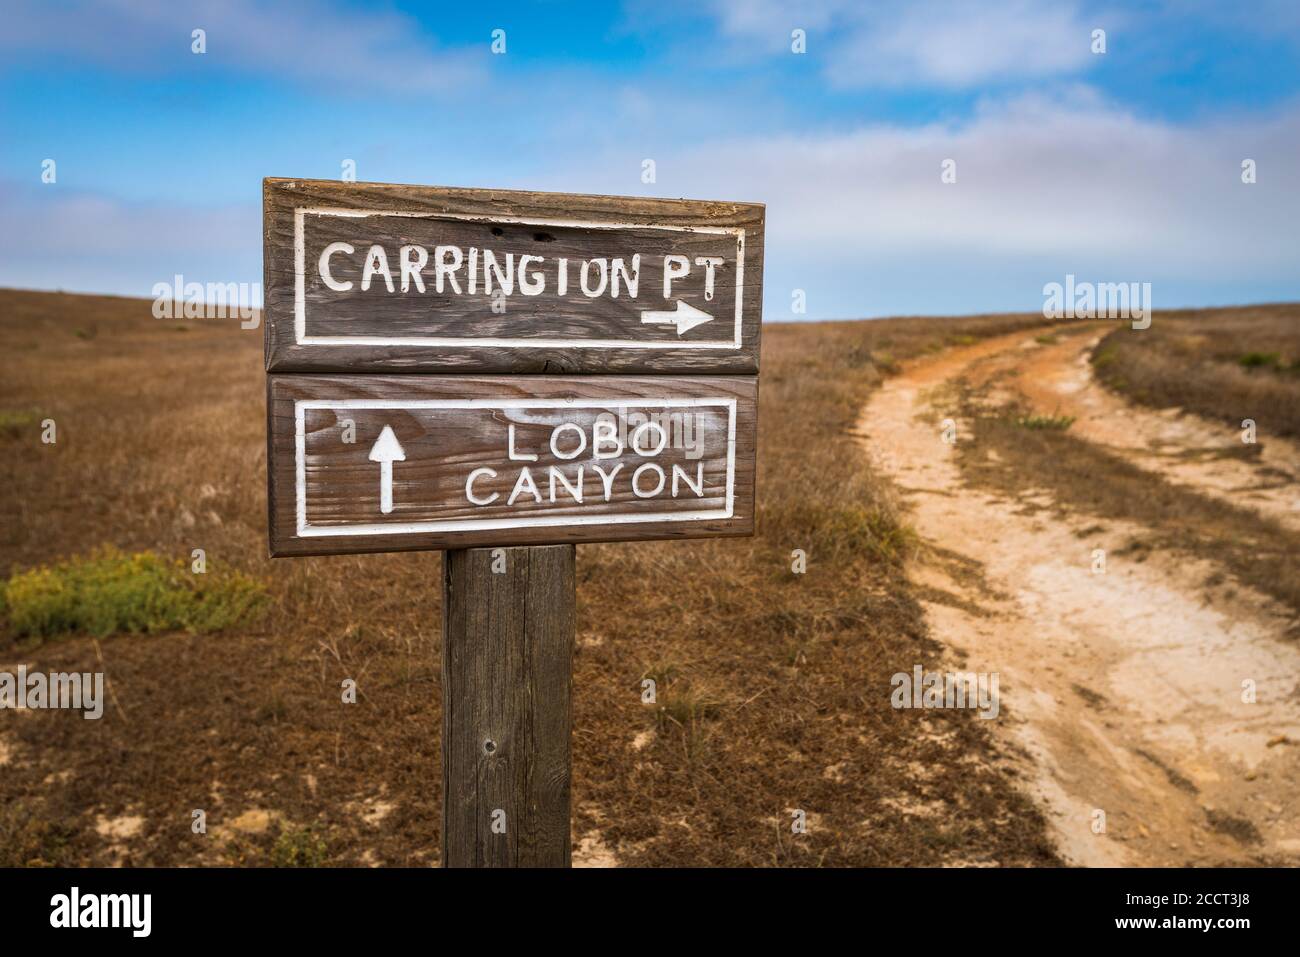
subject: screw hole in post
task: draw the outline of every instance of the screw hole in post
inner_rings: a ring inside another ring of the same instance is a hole
[[[483,747],[485,754],[493,754],[497,747],[496,743],[490,739],[484,741]]]

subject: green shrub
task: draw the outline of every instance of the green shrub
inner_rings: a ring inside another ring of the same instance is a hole
[[[1264,352],[1253,351],[1243,354],[1238,360],[1239,364],[1245,368],[1272,367],[1278,366],[1280,362],[1280,354],[1276,352]]]
[[[1017,418],[1015,423],[1024,428],[1039,430],[1063,431],[1069,428],[1075,420],[1074,416],[1052,415],[1028,415]]]
[[[878,350],[870,353],[871,360],[878,370],[887,375],[893,375],[898,373],[902,369],[897,359],[889,351]]]
[[[18,637],[86,633],[101,637],[116,633],[152,633],[180,630],[197,633],[216,632],[254,617],[264,609],[267,599],[263,584],[238,572],[210,568],[206,574],[192,574],[183,560],[169,561],[149,551],[127,555],[115,549],[103,549],[88,556],[13,574],[4,585],[2,607],[11,629]]]
[[[326,863],[328,851],[326,841],[311,827],[286,828],[281,831],[270,851],[270,864],[275,867],[295,867],[320,868]]]
[[[1118,358],[1117,350],[1115,346],[1102,344],[1102,346],[1094,350],[1091,356],[1091,361],[1094,367],[1098,370],[1102,370],[1114,365]]]
[[[37,422],[37,416],[34,412],[26,411],[0,411],[0,434],[8,438],[18,438]]]
[[[670,690],[658,696],[658,710],[656,714],[661,726],[665,720],[670,720],[684,727],[690,727],[699,722],[718,718],[722,712],[722,701],[707,693],[690,687],[679,690]]]
[[[838,559],[861,555],[880,561],[899,561],[912,552],[918,541],[914,531],[890,508],[852,502],[829,502],[804,499],[762,509],[763,535],[787,541],[801,541],[808,552],[820,559]]]

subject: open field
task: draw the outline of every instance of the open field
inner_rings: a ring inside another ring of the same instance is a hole
[[[1300,445],[1283,436],[1296,305],[1173,315],[1140,332],[1094,322],[1047,325],[1038,315],[767,326],[764,333],[757,535],[754,539],[580,546],[574,690],[574,860],[586,865],[969,865],[1294,863],[1300,856],[1299,579]],[[67,711],[0,711],[0,864],[430,865],[438,862],[440,815],[440,556],[426,553],[270,561],[266,556],[262,336],[231,321],[158,321],[141,300],[0,291],[0,342],[8,358],[0,395],[4,596],[0,670],[106,671],[110,697],[98,722]],[[1001,674],[999,720],[982,721],[972,709],[894,710],[890,677],[917,667]],[[1126,400],[1140,380],[1147,401],[1185,389],[1185,407],[1158,409]],[[1260,422],[1259,442],[1243,453],[1238,416]],[[641,704],[642,678],[657,680],[658,703]],[[358,703],[341,702],[343,679],[357,680]],[[194,548],[205,550],[207,573],[188,572]],[[193,810],[207,812],[208,834],[190,831]],[[808,833],[791,833],[792,811],[807,813]],[[794,550],[807,553],[807,573],[792,572]],[[1221,386],[1222,405],[1196,393]]]
[[[186,563],[202,547],[212,575],[244,575],[265,587],[270,604],[261,616],[222,631],[20,637],[10,620],[0,638],[0,670],[105,671],[112,697],[99,722],[68,712],[0,712],[0,864],[435,864],[438,858],[440,815],[439,677],[440,557],[430,553],[270,561],[266,556],[262,330],[241,331],[236,321],[154,321],[144,300],[0,291],[0,344],[7,358],[0,388],[0,470],[4,484],[0,575],[17,575],[109,546]],[[904,360],[1042,323],[1035,315],[770,326],[764,332],[757,538],[750,540],[584,546],[578,550],[578,632],[574,679],[574,860],[635,865],[1054,864],[1043,817],[1017,786],[1020,765],[973,711],[891,709],[890,675],[950,660],[931,633],[904,564],[919,542],[898,509],[895,494],[848,435],[868,394]],[[639,681],[648,674],[659,681],[659,705],[642,705]],[[358,683],[358,704],[342,704],[339,684],[350,676]],[[807,811],[808,834],[791,834],[791,809]],[[208,834],[190,831],[194,809],[207,811]],[[806,575],[790,571],[795,548],[809,556]],[[57,443],[40,442],[45,419],[57,423]]]
[[[1137,402],[1157,408],[1178,407],[1240,428],[1243,419],[1254,418],[1262,434],[1300,438],[1300,318],[1291,304],[1225,309],[1162,313],[1160,322],[1136,336],[1117,329],[1105,337],[1093,355],[1092,362],[1102,382]]]

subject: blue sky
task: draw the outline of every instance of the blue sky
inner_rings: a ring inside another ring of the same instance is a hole
[[[1044,285],[1072,273],[1083,281],[1151,281],[1156,308],[1300,298],[1300,3],[1075,3],[1064,0],[853,2],[440,4],[141,0],[97,3],[8,1],[0,53],[0,285],[144,295],[177,273],[199,282],[258,282],[261,275],[260,192],[264,175],[337,178],[350,158],[361,180],[760,201],[769,206],[765,312],[770,320],[1039,309]],[[1241,183],[1242,160],[1256,162],[1257,183]],[[206,53],[190,52],[195,28],[206,30]],[[806,292],[807,314],[790,312],[795,289]],[[1093,30],[1106,30],[1106,53],[1091,52]],[[791,32],[805,31],[807,53],[792,53]],[[56,183],[40,181],[45,159],[56,160]],[[941,182],[941,163],[956,161],[956,183]],[[490,51],[494,29],[505,30],[506,53]],[[656,182],[641,182],[644,159],[655,160]]]

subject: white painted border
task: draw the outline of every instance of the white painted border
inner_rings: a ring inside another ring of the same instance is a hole
[[[667,521],[702,521],[732,518],[734,510],[734,496],[737,404],[735,399],[690,397],[675,399],[638,399],[595,401],[580,401],[568,399],[437,399],[415,400],[349,399],[332,400],[316,399],[295,401],[295,481],[297,532],[298,537],[326,537],[468,531],[574,525],[610,525]],[[474,408],[485,409],[538,408],[573,408],[626,409],[630,407],[668,408],[718,407],[728,409],[726,504],[725,509],[621,514],[533,516],[492,519],[463,519],[411,522],[371,523],[327,526],[309,525],[306,518],[305,416],[307,409],[431,409]]]
[[[295,339],[299,345],[362,345],[472,347],[492,346],[515,348],[630,348],[661,349],[678,348],[737,349],[741,348],[744,281],[745,229],[738,227],[687,226],[632,222],[600,222],[554,219],[542,219],[464,214],[315,207],[297,207],[294,211],[295,286]],[[308,336],[306,332],[305,291],[305,231],[304,218],[305,214],[359,218],[374,216],[395,216],[594,229],[652,229],[732,235],[736,237],[737,253],[734,332],[732,340],[695,340],[685,341],[622,339],[479,338],[436,336]]]

